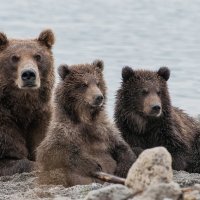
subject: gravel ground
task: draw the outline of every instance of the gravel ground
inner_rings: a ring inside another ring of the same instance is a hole
[[[32,173],[28,173],[18,174],[11,176],[0,177],[0,200],[20,200],[39,199],[43,199],[48,200],[52,199],[59,200],[65,199],[66,200],[79,200],[84,199],[88,192],[94,190],[104,187],[104,185],[99,184],[95,183],[88,185],[80,185],[69,188],[65,188],[62,186],[43,186],[37,185],[37,179],[34,172]],[[186,172],[182,171],[178,172],[179,171],[174,171],[174,181],[178,183],[181,187],[185,187],[193,185],[196,183],[200,183],[200,174],[190,174]]]

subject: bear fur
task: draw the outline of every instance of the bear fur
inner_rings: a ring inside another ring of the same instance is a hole
[[[37,150],[37,161],[40,169],[39,180],[39,184],[61,184],[67,187],[79,184],[88,184],[94,182],[98,182],[98,180],[94,178],[94,172],[102,171],[120,176],[125,177],[131,165],[135,161],[136,157],[129,146],[122,138],[118,130],[112,122],[108,118],[104,108],[106,96],[106,87],[103,75],[103,70],[104,66],[102,61],[97,60],[90,64],[84,64],[68,66],[66,65],[61,65],[58,70],[62,80],[58,85],[55,92],[55,111],[52,122],[47,135]]]
[[[54,42],[54,35],[51,30],[45,30],[39,34],[39,38],[23,40],[19,39],[8,39],[4,33],[0,33],[0,176],[5,175],[11,175],[15,173],[27,172],[32,170],[34,166],[36,148],[44,137],[50,122],[52,109],[51,102],[52,90],[54,82],[54,71],[53,64],[54,62],[51,49]]]
[[[171,154],[173,160],[172,165],[174,170],[185,170],[189,172],[200,172],[199,160],[200,160],[199,146],[200,132],[200,124],[194,119],[186,114],[178,108],[172,106],[168,90],[167,81],[170,76],[170,70],[166,67],[161,67],[158,71],[138,70],[134,70],[129,67],[124,67],[122,70],[122,81],[120,89],[117,91],[114,118],[117,126],[121,132],[124,139],[131,147],[136,154],[139,154],[143,149],[152,148],[158,146],[165,146]]]

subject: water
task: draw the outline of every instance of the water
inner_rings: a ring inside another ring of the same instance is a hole
[[[57,40],[53,50],[56,58],[56,66],[62,63],[72,64],[90,62],[97,58],[104,60],[105,66],[105,76],[108,87],[108,106],[109,115],[113,116],[113,110],[115,94],[121,80],[121,70],[123,66],[129,65],[136,69],[141,68],[156,70],[161,66],[168,66],[171,70],[171,76],[169,82],[169,87],[173,105],[177,106],[194,116],[200,113],[200,52],[200,0],[91,0],[45,0],[41,1],[37,0],[30,1],[26,0],[15,1],[11,0],[0,0],[0,31],[4,31],[9,37],[25,38],[36,37],[45,28],[52,28],[56,35]]]

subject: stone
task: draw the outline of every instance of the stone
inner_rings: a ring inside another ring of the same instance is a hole
[[[132,200],[178,200],[181,196],[182,192],[181,189],[177,183],[172,182],[170,183],[159,183],[152,185],[149,186],[146,191],[145,191],[140,195],[135,196]]]
[[[200,184],[195,184],[194,186],[190,187],[184,189],[183,198],[183,200],[200,200]]]
[[[195,190],[193,190],[189,192],[185,192],[183,195],[183,200],[200,200],[200,195],[199,191]]]
[[[87,196],[86,196],[84,200],[123,200],[128,199],[132,197],[133,197],[133,192],[125,186],[118,184],[114,184],[116,185],[110,185],[106,187],[99,189],[98,190],[89,192]]]
[[[172,159],[170,153],[163,147],[155,147],[155,148],[144,150],[140,155],[136,161],[129,170],[128,175],[125,181],[125,185],[133,190],[134,193],[142,192],[143,191],[149,186],[152,184],[167,183],[171,182],[172,180],[173,175],[172,170]]]

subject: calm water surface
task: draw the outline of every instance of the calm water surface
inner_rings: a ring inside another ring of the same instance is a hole
[[[53,28],[57,39],[54,51],[57,66],[62,63],[72,64],[90,62],[97,58],[104,60],[105,66],[105,77],[107,81],[108,89],[108,106],[109,116],[113,115],[114,96],[121,80],[121,70],[123,66],[129,65],[136,69],[141,68],[156,70],[161,66],[168,66],[171,70],[171,77],[169,81],[169,87],[173,105],[178,106],[190,114],[195,116],[200,113],[200,6],[200,0],[110,0],[45,0],[41,1],[37,0],[32,1],[24,0],[15,1],[11,0],[0,0],[0,31],[4,31],[9,37],[28,38],[37,36],[43,28]]]

